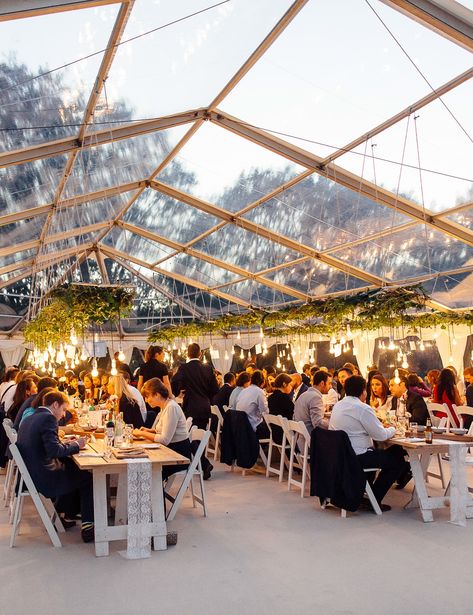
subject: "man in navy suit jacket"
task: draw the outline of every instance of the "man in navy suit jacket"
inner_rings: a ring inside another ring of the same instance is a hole
[[[92,477],[89,472],[80,470],[70,457],[86,445],[84,437],[64,444],[58,438],[58,421],[64,416],[69,404],[67,396],[60,391],[51,391],[44,396],[44,406],[39,407],[21,423],[18,434],[17,445],[33,481],[39,492],[46,497],[55,500],[56,508],[72,520],[77,511],[76,502],[80,497],[80,509],[82,520],[82,538],[84,542],[91,542],[94,538],[94,521]]]
[[[295,373],[291,375],[293,386],[292,400],[293,400],[294,404],[302,394],[307,391],[309,387],[303,382],[302,377],[299,373]]]

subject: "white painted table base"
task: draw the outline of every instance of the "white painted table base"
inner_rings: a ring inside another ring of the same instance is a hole
[[[116,540],[126,540],[128,536],[127,518],[126,514],[127,500],[126,488],[127,474],[126,465],[119,472],[117,467],[111,465],[93,468],[93,487],[95,518],[95,544],[96,556],[109,556],[109,542]],[[148,527],[149,535],[153,542],[154,550],[167,550],[166,536],[167,532],[164,509],[164,503],[162,483],[162,468],[160,464],[152,464],[152,520]],[[110,526],[108,522],[108,504],[107,499],[106,476],[119,473],[117,496],[117,507],[115,517],[119,524]]]
[[[450,495],[436,496],[429,496],[426,485],[427,472],[431,457],[434,453],[427,448],[421,449],[406,448],[409,458],[415,485],[413,496],[405,508],[419,507],[424,522],[433,522],[433,510],[450,506],[450,522],[465,527],[467,518],[473,518],[473,501],[469,496],[466,479],[466,467],[464,461],[467,448],[462,444],[453,443],[448,445],[450,459],[451,473]]]

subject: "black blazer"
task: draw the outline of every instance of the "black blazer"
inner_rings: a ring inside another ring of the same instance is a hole
[[[426,422],[429,417],[427,406],[424,398],[416,393],[409,391],[407,395],[406,404],[407,412],[411,413],[411,421],[419,424],[420,425],[426,425]],[[393,395],[392,402],[392,409],[396,410],[398,406],[398,398]]]
[[[305,392],[310,388],[304,383],[302,383],[300,388],[297,394],[293,399],[294,402]]]
[[[123,412],[123,419],[126,424],[133,424],[134,428],[139,428],[144,426],[144,422],[139,405],[136,401],[128,399],[125,395],[122,395],[119,402],[119,412]]]
[[[218,406],[221,412],[225,412],[224,411],[223,405],[229,406],[229,402],[230,396],[234,388],[227,383],[225,383],[213,397],[212,404]]]
[[[187,363],[181,365],[172,380],[172,389],[174,394],[178,395],[180,390],[185,389],[183,404],[183,410],[185,415],[194,419],[208,419],[211,414],[210,409],[211,401],[219,390],[218,383],[211,366],[205,365],[198,360],[192,360]]]
[[[71,484],[63,460],[79,452],[79,445],[75,442],[64,444],[60,442],[57,431],[58,425],[57,420],[47,408],[39,407],[34,414],[26,418],[19,427],[17,445],[34,483],[39,492],[50,499],[68,493],[76,487]]]
[[[252,468],[258,459],[259,451],[259,440],[249,421],[248,416],[246,412],[233,410],[229,409],[224,416],[221,439],[221,462],[231,466],[235,460],[238,467],[245,468]]]
[[[356,455],[346,432],[340,430],[334,431],[316,427],[311,434],[310,458],[311,478],[311,496],[318,496],[322,504],[327,498],[336,506],[354,512],[359,508],[365,490],[366,476]]]
[[[280,415],[290,420],[294,419],[293,418],[294,410],[294,404],[290,396],[290,394],[286,394],[277,389],[268,396],[268,403],[269,413],[275,415]]]

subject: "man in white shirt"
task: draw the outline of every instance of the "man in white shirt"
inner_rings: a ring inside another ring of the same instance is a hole
[[[409,464],[405,461],[402,447],[395,445],[385,449],[374,449],[373,440],[384,442],[393,437],[395,433],[395,427],[384,428],[371,407],[365,403],[367,394],[366,381],[362,376],[350,376],[344,383],[345,397],[334,405],[329,424],[329,430],[344,430],[348,435],[353,448],[363,468],[380,468],[381,470],[372,486],[374,494],[380,504],[393,483],[402,475],[410,470]],[[383,505],[381,510],[390,510],[389,506]]]
[[[326,372],[320,370],[314,373],[311,387],[296,400],[294,408],[294,420],[299,421],[303,421],[309,433],[316,427],[328,428],[328,421],[324,419],[324,406],[323,395],[327,394],[331,386],[331,376]]]

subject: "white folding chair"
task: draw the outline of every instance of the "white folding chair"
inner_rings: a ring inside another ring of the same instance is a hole
[[[278,477],[280,482],[282,482],[284,474],[284,466],[289,467],[289,464],[286,452],[290,452],[290,444],[286,437],[286,433],[283,424],[283,417],[280,415],[265,414],[264,419],[269,429],[270,434],[267,459],[266,464],[266,477],[269,477],[270,473],[275,473]],[[271,466],[272,456],[274,447],[280,452],[280,460],[279,467],[277,468]],[[282,442],[280,443],[276,442],[274,438],[275,435],[282,435]],[[279,427],[279,430],[274,430],[274,427]]]
[[[8,460],[3,492],[5,507],[10,508],[10,516],[12,519],[13,513],[14,487],[16,485],[17,473],[17,467],[15,462],[12,458]],[[9,418],[5,418],[3,422],[3,426],[8,437],[11,443],[16,443],[17,436],[16,432],[13,428],[13,423]]]
[[[39,494],[33,482],[16,444],[12,443],[10,446],[10,450],[17,466],[20,478],[16,497],[12,531],[10,542],[10,547],[14,546],[15,539],[18,532],[22,514],[24,498],[30,496],[34,504],[54,547],[61,547],[62,545],[57,532],[65,532],[62,524],[51,502],[43,496]]]
[[[460,425],[463,429],[464,420],[463,422],[463,417],[464,415],[473,416],[473,407],[472,407],[465,405],[457,406],[453,403],[453,408],[456,415],[459,417],[461,425]]]
[[[212,439],[214,444],[213,449],[210,445],[210,440],[207,448],[206,455],[208,456],[213,455],[214,460],[217,460],[218,452],[220,444],[221,431],[223,424],[223,417],[221,412],[217,405],[211,405],[211,414],[217,418],[217,425],[215,435],[211,433],[211,441]]]
[[[188,417],[186,420],[186,426],[188,434],[190,434],[192,426],[193,421],[192,417]]]
[[[288,492],[293,485],[300,489],[301,493],[301,498],[305,498],[305,488],[308,476],[308,467],[310,455],[309,451],[310,445],[310,435],[303,421],[298,421],[283,419],[283,426],[287,437],[290,443],[290,459],[288,477]],[[302,473],[301,480],[294,479],[294,468],[298,468]]]
[[[197,450],[193,456],[191,462],[186,470],[172,474],[167,481],[165,489],[165,499],[173,503],[166,516],[167,521],[173,520],[187,490],[190,486],[193,504],[195,508],[195,502],[199,503],[202,507],[204,516],[207,516],[207,510],[201,462],[201,458],[207,446],[211,434],[210,430],[205,431],[194,427],[191,433],[192,440],[201,440]],[[171,496],[170,490],[177,477],[182,477],[182,481],[175,496]],[[200,496],[196,495],[194,491],[193,478],[198,477],[200,488]]]
[[[456,427],[456,423],[450,410],[446,403],[441,404],[439,403],[430,402],[426,404],[433,427],[434,426],[439,426],[440,418],[433,413],[437,412],[441,412],[445,414],[447,418],[446,425],[447,431],[452,427]],[[463,425],[463,421],[459,415],[460,425],[461,428]]]

